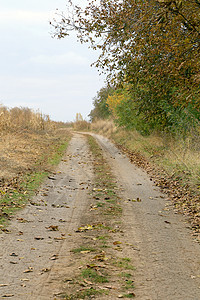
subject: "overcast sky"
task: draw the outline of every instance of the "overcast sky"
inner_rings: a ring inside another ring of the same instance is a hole
[[[73,36],[60,40],[52,38],[50,33],[52,29],[49,24],[57,8],[64,11],[66,7],[67,0],[0,0],[0,35],[1,39],[0,54],[0,103],[6,106],[12,107],[17,106],[28,107],[41,110],[45,114],[49,114],[52,119],[58,121],[73,121],[77,112],[80,112],[85,119],[92,108],[92,99],[96,93],[104,84],[104,77],[99,77],[97,70],[89,65],[98,58],[97,53],[76,42],[76,37]],[[77,0],[80,5],[85,1]]]

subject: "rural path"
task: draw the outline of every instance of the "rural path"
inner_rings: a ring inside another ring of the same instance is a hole
[[[0,299],[9,298],[17,300],[28,299],[32,300],[55,299],[55,294],[59,293],[62,279],[68,269],[76,263],[70,254],[70,250],[76,245],[76,230],[80,225],[80,221],[89,205],[88,192],[92,184],[94,173],[92,163],[92,158],[87,145],[87,140],[84,134],[74,133],[66,154],[63,158],[55,173],[48,178],[38,193],[24,209],[16,215],[8,228],[10,232],[0,234]],[[135,276],[135,299],[147,300],[200,300],[200,245],[191,238],[190,230],[186,221],[182,216],[174,214],[167,206],[167,200],[154,185],[146,173],[129,162],[128,158],[117,149],[112,143],[102,136],[92,134],[97,140],[116,177],[122,199],[123,210],[122,223],[124,234],[122,238],[134,245],[134,254],[132,258],[133,262],[136,267]],[[101,299],[116,299],[116,297],[103,295]],[[138,198],[142,201],[130,201]]]

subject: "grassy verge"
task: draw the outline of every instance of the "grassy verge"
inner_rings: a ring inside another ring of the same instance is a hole
[[[21,208],[23,208],[30,199],[34,194],[44,180],[53,169],[54,166],[58,164],[62,157],[67,147],[71,135],[61,134],[54,134],[54,138],[49,139],[45,136],[42,138],[46,138],[45,144],[42,145],[43,151],[39,153],[36,159],[30,161],[28,168],[23,170],[19,173],[15,174],[15,176],[6,180],[2,181],[0,192],[0,226],[3,230],[8,223],[14,213]],[[36,143],[39,141],[34,134],[34,140],[32,139],[29,143]]]
[[[65,279],[64,291],[58,297],[64,299],[87,299],[96,298],[106,299],[108,294],[114,298],[135,298],[133,281],[134,273],[134,267],[130,257],[126,257],[127,250],[125,241],[122,242],[122,236],[121,219],[122,215],[121,200],[118,195],[118,191],[115,178],[113,176],[110,168],[103,156],[102,151],[93,137],[88,136],[88,142],[93,158],[93,165],[95,177],[91,191],[89,191],[90,195],[90,205],[81,220],[81,225],[76,231],[78,236],[77,241],[77,247],[71,250],[72,260],[76,262],[76,272],[72,272],[72,276]]]

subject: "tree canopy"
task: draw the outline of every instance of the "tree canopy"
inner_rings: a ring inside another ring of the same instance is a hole
[[[94,65],[108,74],[108,80],[115,83],[116,87],[128,84],[129,94],[134,104],[134,108],[138,114],[143,114],[143,118],[152,124],[157,124],[161,127],[171,126],[176,123],[180,123],[179,119],[185,116],[183,123],[193,119],[200,120],[200,97],[199,93],[200,81],[200,0],[195,0],[92,0],[84,8],[74,5],[72,1],[68,1],[68,14],[61,14],[53,22],[55,36],[62,38],[66,37],[73,29],[81,43],[88,43],[92,49],[100,49],[101,53]]]

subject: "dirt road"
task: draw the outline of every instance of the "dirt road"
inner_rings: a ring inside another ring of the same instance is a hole
[[[18,300],[29,299],[56,299],[55,295],[59,293],[62,286],[63,276],[77,265],[69,251],[76,246],[76,230],[80,225],[81,220],[90,204],[88,194],[92,184],[94,173],[93,175],[92,157],[88,149],[86,136],[79,134],[74,134],[66,154],[55,173],[48,178],[39,192],[25,209],[16,215],[8,229],[8,233],[3,232],[0,236],[0,299],[9,298]],[[122,239],[134,245],[132,259],[136,268],[135,275],[135,299],[148,300],[176,300],[180,299],[193,300],[200,300],[200,245],[191,238],[187,222],[184,218],[174,213],[166,207],[167,201],[144,172],[136,167],[111,143],[105,138],[95,135],[116,177],[122,198],[123,212],[122,219],[123,235]],[[110,295],[98,296],[98,299],[117,299],[111,291]],[[129,248],[124,248],[125,256]],[[132,201],[138,197],[139,201]]]

